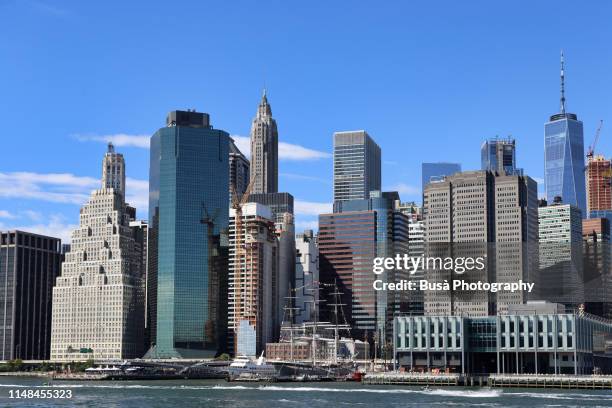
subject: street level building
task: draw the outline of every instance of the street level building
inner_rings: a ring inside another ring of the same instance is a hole
[[[592,374],[596,371],[608,374],[612,373],[612,359],[606,350],[612,337],[612,321],[588,314],[573,314],[547,303],[530,303],[517,307],[511,306],[509,314],[485,317],[441,316],[398,316],[394,322],[394,350],[400,369],[425,372],[433,369],[475,375],[483,375],[494,373],[525,374]]]

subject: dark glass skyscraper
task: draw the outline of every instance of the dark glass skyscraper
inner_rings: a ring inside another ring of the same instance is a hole
[[[432,181],[436,181],[448,176],[461,172],[461,165],[457,163],[439,162],[437,163],[422,163],[422,191],[424,192],[427,185]]]
[[[226,328],[226,318],[222,302],[226,302],[226,293],[222,293],[227,266],[221,258],[226,251],[221,250],[222,236],[227,233],[229,212],[229,136],[225,131],[213,129],[209,122],[209,114],[192,111],[174,111],[169,113],[166,127],[158,130],[151,138],[150,165],[150,205],[151,225],[156,242],[157,262],[155,273],[157,282],[156,327],[155,344],[148,353],[150,358],[195,357],[210,357],[220,352],[223,345]]]
[[[230,173],[229,178],[230,182],[230,186],[234,188],[238,197],[242,196],[248,187],[250,179],[250,162],[238,148],[232,139],[230,139],[230,154],[229,161]]]
[[[60,239],[19,231],[0,232],[0,360],[20,359],[27,360],[48,360],[50,355],[52,304],[52,289],[59,274],[62,255]]]
[[[560,112],[551,116],[549,121],[545,125],[545,180],[547,201],[551,202],[559,195],[564,203],[579,207],[582,211],[583,217],[587,218],[585,177],[584,172],[585,167],[584,150],[583,123],[577,119],[576,114],[566,112],[564,90],[564,64],[562,53],[561,60],[561,97]]]
[[[342,295],[342,303],[346,305],[344,311],[351,326],[351,333],[357,338],[361,338],[366,332],[376,336],[379,346],[385,344],[383,340],[391,335],[391,320],[395,313],[404,312],[408,301],[407,293],[397,291],[373,290],[373,280],[380,279],[386,282],[396,282],[409,277],[402,271],[389,270],[380,276],[372,273],[373,258],[378,257],[393,257],[397,254],[408,253],[408,239],[409,217],[399,210],[400,199],[398,192],[388,192],[372,191],[368,199],[338,201],[334,202],[334,213],[319,215],[319,237],[320,281],[326,284],[338,283]]]
[[[516,142],[513,138],[503,139],[494,138],[484,142],[481,147],[481,170],[487,170],[502,175],[522,175],[522,169],[517,169],[516,164]]]

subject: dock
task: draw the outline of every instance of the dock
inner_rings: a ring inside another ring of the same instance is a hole
[[[612,389],[612,375],[544,375],[540,374],[536,375],[521,375],[499,374],[493,374],[489,376],[488,383],[489,387],[510,387],[533,388],[555,388],[578,389]]]
[[[363,378],[363,383],[370,385],[395,385],[465,386],[511,388],[546,388],[569,389],[612,389],[612,375],[577,375],[527,374],[520,375],[506,374],[492,374],[488,376],[477,376],[442,373],[438,374],[428,373],[385,372],[387,373],[368,373]]]
[[[362,383],[370,385],[426,385],[449,386],[455,386],[464,385],[465,378],[459,374],[439,374],[417,373],[386,372],[384,373],[367,373],[362,379]]]

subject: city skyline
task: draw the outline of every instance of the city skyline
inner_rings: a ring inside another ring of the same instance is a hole
[[[113,39],[98,44],[72,38],[75,30],[81,28],[83,17],[100,10],[68,1],[54,11],[30,4],[10,2],[0,7],[17,15],[5,28],[20,33],[19,24],[29,17],[40,24],[29,33],[5,46],[9,54],[22,50],[14,65],[0,68],[10,106],[3,110],[8,133],[20,136],[5,139],[7,152],[0,173],[0,230],[17,228],[66,238],[78,222],[78,209],[98,182],[98,158],[110,138],[130,163],[126,186],[126,200],[138,208],[139,218],[147,218],[148,172],[148,141],[168,110],[194,108],[215,116],[215,127],[229,131],[244,154],[249,156],[248,130],[263,87],[267,89],[279,130],[279,190],[295,195],[296,231],[315,226],[317,214],[331,211],[333,132],[360,128],[370,133],[382,149],[382,190],[398,190],[403,201],[420,201],[420,163],[446,161],[461,163],[464,170],[479,169],[479,146],[486,139],[511,135],[517,142],[517,166],[524,168],[526,174],[541,182],[544,174],[543,124],[558,110],[558,52],[563,47],[566,57],[566,96],[569,111],[576,112],[584,123],[584,148],[591,144],[600,118],[605,121],[597,153],[611,156],[612,139],[606,129],[609,81],[606,76],[612,61],[604,52],[601,32],[606,5],[597,5],[598,14],[579,9],[574,17],[581,32],[563,27],[563,21],[543,24],[546,30],[532,26],[545,11],[545,4],[533,6],[533,16],[519,16],[527,26],[524,33],[492,32],[486,27],[460,30],[452,47],[441,43],[436,35],[417,45],[410,39],[426,28],[411,17],[412,27],[376,28],[373,37],[384,44],[347,75],[343,67],[355,50],[348,36],[339,34],[329,46],[317,40],[318,50],[303,37],[309,32],[315,40],[335,29],[326,25],[334,13],[324,17],[321,32],[313,32],[296,23],[302,15],[309,16],[316,10],[275,11],[282,14],[281,26],[264,35],[275,48],[289,52],[293,47],[274,36],[284,29],[294,38],[296,50],[331,62],[324,76],[312,63],[298,69],[304,58],[290,53],[288,59],[268,53],[226,73],[210,68],[198,73],[203,60],[194,60],[196,69],[181,63],[191,87],[182,82],[167,89],[162,83],[177,71],[144,73],[139,69],[160,51],[146,50],[131,56],[111,47]],[[110,63],[108,69],[92,69],[88,76],[69,67],[66,50],[85,56],[77,65],[88,71],[97,54],[111,58],[124,56],[123,64]],[[253,58],[243,38],[251,29],[212,38],[219,41],[209,52],[219,58],[220,47],[231,45]],[[40,51],[40,40],[58,25],[66,26],[53,35],[67,49],[61,54]],[[162,40],[148,31],[135,36],[120,30],[132,44],[137,40],[150,47]],[[229,26],[235,29],[251,10],[207,10],[235,18]],[[367,18],[365,9],[357,4],[348,17],[375,19],[391,10],[376,10]],[[470,23],[466,13],[477,8],[472,5],[462,12],[452,6],[439,17],[449,22],[453,11]],[[96,26],[84,31],[85,39],[98,38],[104,28]],[[231,52],[221,60],[222,67],[231,67],[239,53]],[[192,19],[171,38],[195,31]],[[483,47],[498,40],[504,49],[483,51]],[[374,46],[365,33],[354,33],[357,39]],[[161,10],[145,10],[146,17],[157,18]],[[476,38],[479,30],[489,30],[489,39]],[[36,67],[40,58],[47,58],[45,71]],[[347,48],[336,56],[330,53],[334,46]],[[517,18],[517,13],[508,11],[501,20]],[[397,48],[407,43],[408,58]],[[163,89],[152,91],[150,84],[157,81]],[[429,11],[425,6],[415,6],[414,13]],[[206,11],[192,5],[195,15]],[[126,81],[135,81],[136,85],[124,88]],[[27,62],[27,73],[17,69]],[[85,53],[84,45],[98,54]],[[399,68],[384,68],[391,62]],[[110,79],[113,86],[102,86]],[[448,67],[456,61],[459,68]]]

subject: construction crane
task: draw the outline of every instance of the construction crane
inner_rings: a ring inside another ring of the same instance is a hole
[[[603,120],[600,120],[599,126],[598,127],[596,131],[593,143],[589,146],[587,154],[587,159],[592,159],[594,155],[595,148],[598,142],[600,135],[601,129],[603,124]]]
[[[242,209],[243,205],[247,203],[254,185],[257,175],[253,175],[244,193],[240,197],[233,184],[230,186],[231,194],[231,208],[235,210],[234,219],[234,243],[235,247],[234,254],[234,331],[234,351],[237,351],[237,335],[240,323],[242,319],[242,309],[241,298],[242,284],[241,280],[242,270],[241,262],[243,249],[242,237],[243,233],[243,228]]]

